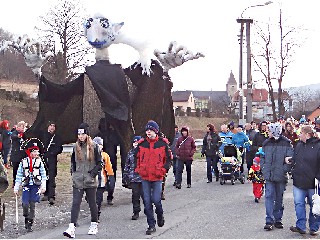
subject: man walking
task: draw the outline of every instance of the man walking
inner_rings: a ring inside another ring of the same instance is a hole
[[[46,183],[46,191],[44,194],[44,198],[43,196],[42,201],[49,201],[49,205],[53,205],[55,201],[55,190],[56,186],[55,179],[57,175],[57,155],[61,153],[63,149],[62,144],[61,138],[60,136],[56,134],[56,123],[52,121],[49,121],[47,125],[47,131],[43,133],[40,139],[43,143],[44,145],[44,155],[43,157],[46,164],[47,170],[48,179]]]
[[[146,131],[146,138],[140,140],[138,146],[135,150],[136,168],[136,172],[141,176],[144,202],[145,207],[144,212],[147,217],[148,228],[145,234],[150,235],[156,231],[155,224],[156,223],[153,210],[153,203],[154,203],[157,216],[157,223],[159,227],[163,226],[165,221],[164,218],[161,200],[162,182],[163,178],[171,166],[172,155],[169,147],[167,138],[158,137],[159,129],[158,124],[154,121],[149,121],[146,125],[145,129]]]
[[[282,136],[282,127],[280,123],[272,123],[268,125],[268,139],[262,144],[262,148],[264,153],[261,157],[260,165],[262,170],[262,173],[266,181],[265,188],[265,197],[266,219],[266,224],[263,229],[270,231],[274,227],[281,229],[283,228],[282,219],[284,207],[283,206],[283,194],[285,190],[288,179],[287,174],[291,167],[285,163],[285,157],[293,157],[293,147],[289,139]]]

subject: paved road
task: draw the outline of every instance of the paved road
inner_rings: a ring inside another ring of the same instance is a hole
[[[168,182],[166,190],[166,199],[163,203],[165,214],[165,225],[161,228],[157,227],[156,233],[150,236],[145,235],[145,231],[147,227],[146,218],[143,213],[137,221],[131,221],[132,206],[130,198],[131,194],[130,190],[122,188],[119,179],[117,183],[115,206],[104,206],[99,227],[99,233],[91,238],[106,239],[135,239],[158,238],[164,239],[177,238],[199,238],[203,239],[222,238],[244,239],[247,238],[261,238],[265,239],[270,238],[274,239],[283,238],[309,238],[310,234],[302,235],[290,232],[289,227],[295,223],[295,217],[292,192],[292,182],[289,182],[284,198],[285,209],[283,221],[284,225],[284,229],[278,229],[268,232],[263,230],[265,219],[264,201],[255,204],[252,192],[252,185],[249,183],[242,184],[238,181],[233,187],[228,181],[226,185],[220,185],[219,182],[206,183],[205,160],[198,160],[194,163],[192,172],[193,176],[192,188],[187,189],[185,181],[181,190],[175,189],[172,185],[172,171],[170,170],[168,178]],[[39,238],[54,239],[64,238],[62,233],[68,226],[59,226],[51,230],[29,233],[20,238],[35,239]],[[78,220],[80,225],[76,231],[76,238],[87,238],[91,237],[87,233],[90,222],[90,218]],[[87,209],[86,204],[84,204],[82,209]],[[184,182],[186,177],[184,174]]]

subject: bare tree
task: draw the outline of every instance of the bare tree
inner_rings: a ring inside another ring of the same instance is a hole
[[[301,33],[301,28],[297,27],[291,27],[284,24],[282,9],[280,7],[279,16],[279,21],[277,25],[277,29],[273,29],[271,23],[267,23],[267,29],[263,31],[262,27],[257,24],[254,25],[257,29],[258,40],[256,45],[262,50],[257,50],[257,54],[252,54],[255,63],[259,71],[263,76],[268,87],[273,113],[273,120],[277,120],[276,105],[276,100],[278,104],[278,116],[284,116],[285,111],[282,85],[288,66],[292,63],[295,50],[302,45],[298,43],[298,34]],[[277,99],[274,98],[273,91],[277,88]],[[276,81],[277,87],[274,86]]]
[[[85,11],[79,0],[59,0],[57,4],[51,8],[45,15],[40,17],[42,25],[36,27],[40,34],[42,40],[47,47],[52,51],[54,55],[42,69],[44,75],[47,75],[52,81],[63,83],[67,82],[73,79],[79,72],[83,72],[83,68],[88,62],[87,55],[92,49],[87,43],[83,33],[83,24],[85,16],[86,16]]]

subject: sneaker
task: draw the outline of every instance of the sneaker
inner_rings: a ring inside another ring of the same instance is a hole
[[[220,181],[219,180],[219,176],[216,176],[216,182]]]
[[[259,203],[259,199],[257,198],[255,198],[255,202],[258,203]]]
[[[156,228],[155,227],[151,227],[149,226],[146,232],[146,235],[150,235],[155,232],[156,232]]]
[[[72,223],[70,223],[68,228],[67,230],[63,232],[63,235],[69,238],[75,238],[75,230],[76,228],[74,224]]]
[[[89,228],[88,235],[96,235],[98,232],[98,223],[96,222],[91,222],[91,224]]]
[[[173,186],[176,186],[176,180],[173,184]]]
[[[41,201],[48,201],[48,196],[43,196],[41,199]]]
[[[279,229],[283,229],[283,225],[282,222],[275,222],[274,226]]]
[[[159,227],[163,227],[165,222],[163,214],[159,215],[157,215],[157,224]]]
[[[269,223],[265,223],[267,224],[264,226],[264,229],[268,231],[273,230],[273,224]]]
[[[211,183],[213,181],[211,180],[207,180],[207,183]]]
[[[55,201],[55,199],[54,198],[50,198],[49,200],[49,204],[52,205],[54,205]]]
[[[166,200],[166,196],[163,194],[165,193],[161,193],[161,200]]]
[[[178,184],[177,182],[176,187],[177,189],[181,189],[181,184]]]
[[[111,200],[107,200],[107,204],[110,205],[114,205],[113,201]]]
[[[191,188],[191,184],[187,184],[187,188]]]
[[[137,220],[139,217],[139,213],[137,212],[138,213],[134,213],[131,219],[132,220]]]
[[[291,226],[290,229],[292,232],[296,232],[302,234],[306,234],[306,231],[294,226]]]
[[[318,234],[318,232],[313,230],[310,230],[310,235],[313,236],[317,236]]]

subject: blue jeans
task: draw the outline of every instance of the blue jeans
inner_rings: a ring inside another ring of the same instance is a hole
[[[298,188],[294,186],[293,187],[293,192],[295,208],[296,216],[297,217],[296,226],[297,227],[303,230],[306,230],[306,220],[307,222],[306,215],[306,207],[305,198],[307,198],[307,202],[310,206],[309,217],[309,226],[310,230],[314,231],[318,231],[319,227],[319,225],[320,217],[317,216],[312,214],[312,196],[316,190],[312,189],[306,189],[308,190]]]
[[[155,207],[155,211],[158,217],[163,215],[163,210],[161,202],[162,182],[163,181],[152,181],[142,180],[143,197],[144,201],[144,212],[147,217],[147,222],[150,228],[151,227],[155,227],[156,222],[154,217],[153,204],[154,202]]]
[[[219,159],[217,155],[213,156],[206,156],[207,170],[207,179],[210,181],[212,181],[212,170],[214,170],[216,178],[217,177],[219,176],[219,171],[217,166],[218,160]]]
[[[265,188],[265,198],[266,218],[266,223],[273,224],[276,222],[281,222],[282,220],[283,212],[284,208],[283,203],[283,194],[286,188],[286,183],[282,182],[276,182],[266,181]]]
[[[176,180],[177,184],[181,184],[182,180],[182,175],[184,167],[184,163],[186,165],[187,179],[187,184],[190,184],[191,186],[191,170],[192,160],[182,160],[178,159],[177,162],[177,171]]]

